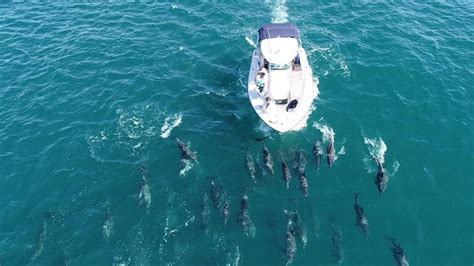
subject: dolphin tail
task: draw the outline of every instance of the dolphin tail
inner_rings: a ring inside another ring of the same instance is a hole
[[[397,242],[395,238],[393,237],[385,236],[385,239],[389,240],[390,242],[391,240],[392,245],[396,247],[399,247],[400,244],[398,243]]]
[[[354,192],[355,201],[359,201],[358,200],[360,193],[358,192]]]
[[[280,159],[281,157],[282,162],[285,162],[286,163],[283,152],[281,151],[279,151]]]

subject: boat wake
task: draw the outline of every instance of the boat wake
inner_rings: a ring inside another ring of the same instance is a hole
[[[318,99],[320,91],[319,90],[319,79],[315,76],[313,80],[314,80],[315,94],[315,99]],[[313,111],[312,109],[311,112]]]
[[[308,56],[315,56],[317,61],[326,62],[328,64],[318,64],[317,67],[326,67],[320,70],[322,75],[325,76],[329,75],[332,72],[342,72],[343,77],[349,77],[351,74],[351,72],[344,57],[341,52],[339,52],[331,45],[328,47],[321,47],[311,43],[307,41],[308,49]]]
[[[286,5],[286,0],[275,0],[271,1],[269,0],[264,1],[269,5],[272,10],[272,23],[284,23],[288,22],[288,18],[289,16],[287,10],[288,12],[288,8]]]
[[[254,131],[258,133],[262,133],[265,137],[268,137],[272,131],[273,129],[270,127],[264,122],[260,120],[254,129]]]

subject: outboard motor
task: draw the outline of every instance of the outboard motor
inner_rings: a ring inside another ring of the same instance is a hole
[[[298,102],[295,98],[293,101],[292,99],[286,107],[286,110],[288,113],[289,109],[293,109],[296,108],[296,107],[298,103]]]

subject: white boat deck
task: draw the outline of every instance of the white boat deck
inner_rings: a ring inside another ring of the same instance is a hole
[[[284,132],[293,130],[297,130],[306,125],[306,121],[311,110],[312,103],[316,96],[316,90],[313,79],[312,72],[307,60],[306,54],[303,48],[299,48],[300,65],[294,65],[291,74],[291,79],[290,98],[287,103],[294,99],[298,100],[297,108],[286,110],[287,104],[277,104],[267,98],[269,86],[267,79],[262,93],[259,93],[255,78],[258,72],[261,68],[258,63],[262,61],[259,54],[258,49],[254,51],[249,75],[248,90],[248,95],[251,103],[256,112],[263,121],[269,126],[280,132]]]

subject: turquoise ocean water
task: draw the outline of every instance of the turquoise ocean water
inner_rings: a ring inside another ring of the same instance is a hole
[[[302,1],[183,1],[171,3],[8,3],[0,5],[0,265],[284,265],[288,219],[283,210],[298,212],[301,228],[306,229],[306,246],[298,236],[294,265],[337,265],[332,229],[340,229],[341,263],[345,265],[396,265],[386,235],[399,241],[410,265],[473,265],[474,243],[474,4],[470,1],[423,2],[419,1],[358,2]],[[279,134],[263,126],[249,104],[246,94],[247,75],[258,28],[265,23],[287,21],[297,24],[302,34],[302,41],[317,80],[320,93],[305,128],[298,132]],[[309,197],[304,199],[295,174],[287,190],[281,176],[280,151],[293,168],[297,152],[306,156]],[[313,142],[335,135],[337,161],[329,170],[324,157],[318,171],[312,156]],[[241,197],[248,194],[249,216],[255,226],[255,237],[247,236],[237,220]],[[219,185],[229,204],[230,215],[227,224],[213,204],[211,181]],[[380,196],[373,181],[378,169],[370,157],[383,160],[390,179],[386,191]],[[370,226],[367,238],[355,224],[354,192],[358,193]],[[275,160],[275,176],[271,177],[262,166],[262,144],[254,139],[266,137],[265,141]],[[183,162],[175,138],[189,143],[192,150],[197,152],[197,162]],[[256,184],[250,176],[244,161],[248,153],[256,162]]]

